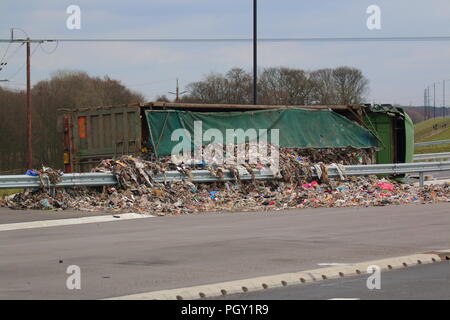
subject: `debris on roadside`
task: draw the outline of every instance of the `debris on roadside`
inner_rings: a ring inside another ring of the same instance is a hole
[[[370,151],[344,148],[315,150],[311,149],[284,149],[280,150],[278,179],[240,181],[239,176],[242,169],[250,172],[255,168],[260,168],[262,164],[220,165],[211,159],[205,162],[195,164],[175,163],[169,158],[160,159],[159,163],[131,157],[124,157],[114,160],[104,160],[92,171],[113,173],[119,183],[114,186],[65,188],[48,190],[48,182],[55,183],[62,173],[45,167],[38,172],[41,179],[42,189],[30,190],[11,196],[0,202],[0,206],[4,206],[14,209],[31,209],[54,210],[76,209],[86,211],[107,211],[112,213],[128,211],[157,215],[184,214],[206,212],[272,210],[303,208],[366,206],[378,206],[415,203],[450,202],[450,185],[428,186],[421,188],[374,176],[330,178],[327,174],[326,165],[334,164],[338,168],[342,165],[370,163]],[[221,181],[210,183],[192,183],[191,170],[204,169],[209,171],[220,179],[224,169],[232,170],[235,181]],[[155,181],[154,176],[172,170],[176,170],[186,175],[187,180],[162,183]],[[312,166],[320,173],[318,178],[312,178]]]

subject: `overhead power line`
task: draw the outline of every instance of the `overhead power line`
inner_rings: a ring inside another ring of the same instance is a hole
[[[58,48],[59,44],[59,42],[56,42],[56,44],[54,48],[50,51],[48,51],[45,49],[44,48],[43,43],[39,43],[39,46],[43,52],[49,55],[53,54]]]
[[[26,63],[23,63],[19,69],[13,74],[9,77],[6,79],[11,80],[19,74],[23,69],[26,65]],[[37,50],[38,46],[36,46],[33,50],[31,54],[31,58]]]
[[[9,43],[9,44],[8,48],[3,57],[0,64],[0,71],[6,66],[7,66],[10,60],[19,50],[24,44],[23,43],[14,50],[10,55],[5,58],[7,51],[8,53],[9,48],[12,43]]]
[[[17,42],[30,42],[34,43],[55,42],[153,42],[157,43],[172,42],[253,42],[253,38],[57,38],[53,39],[0,39],[0,43]],[[398,37],[345,37],[303,38],[299,37],[285,38],[259,38],[257,42],[446,42],[450,41],[450,36],[416,36],[412,37],[404,36]]]
[[[12,43],[10,42],[7,47],[7,48],[4,53],[1,59],[0,60],[0,66],[4,65],[3,64],[4,59],[6,56]]]

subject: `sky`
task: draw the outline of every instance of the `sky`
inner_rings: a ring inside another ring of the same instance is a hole
[[[31,38],[41,39],[62,38],[252,38],[252,0],[68,0],[0,0],[0,39],[10,39],[10,27],[20,28]],[[107,76],[121,81],[126,86],[141,93],[151,102],[155,97],[175,90],[176,78],[180,80],[181,89],[190,82],[200,80],[210,72],[225,72],[234,66],[252,71],[252,42],[190,43],[61,43],[57,46],[53,43],[32,46],[32,83],[47,79],[57,70],[82,70],[93,76]],[[349,66],[361,69],[370,82],[370,91],[367,102],[408,105],[423,105],[424,89],[436,83],[436,105],[443,105],[443,81],[450,78],[450,42],[356,42],[341,43],[261,42],[258,46],[259,68],[284,66],[309,70]],[[408,36],[450,36],[450,0],[330,0],[310,1],[288,0],[258,0],[258,37],[264,38],[311,37],[385,37]],[[0,82],[2,86],[12,88],[25,88],[25,47],[12,43],[6,56],[7,65],[0,73],[0,80],[9,78],[10,82]],[[70,5],[78,5],[81,10],[81,30],[69,30],[65,22],[69,17],[66,11]],[[368,30],[366,23],[369,16],[366,11],[371,4],[381,8],[381,30]],[[0,59],[8,48],[8,43],[0,43]],[[14,33],[18,39],[26,35],[18,28]],[[450,83],[449,79],[446,93],[450,102]]]

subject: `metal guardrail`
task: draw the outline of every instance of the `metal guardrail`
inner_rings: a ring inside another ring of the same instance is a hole
[[[65,174],[61,176],[61,182],[57,183],[55,187],[64,187],[87,186],[95,186],[114,185],[118,183],[112,174],[104,173],[75,173],[73,174]],[[41,186],[40,182],[39,177],[35,176],[21,175],[4,175],[0,177],[0,189],[10,189],[33,188],[37,188]]]
[[[389,164],[365,165],[345,166],[345,175],[350,176],[373,175],[386,174],[397,175],[411,173],[421,173],[432,172],[445,171],[450,170],[450,160],[445,162],[425,162],[411,163]],[[333,168],[330,168],[328,174],[329,176],[333,175]]]
[[[439,141],[425,142],[419,143],[415,143],[414,146],[417,147],[428,146],[444,144],[450,144],[450,140],[443,140]]]
[[[177,171],[168,171],[164,174],[157,175],[152,179],[156,182],[183,181],[188,180],[187,176]],[[192,173],[193,182],[203,183],[210,182],[214,182],[219,181],[219,178],[212,175],[210,171],[206,170],[194,170],[190,173]],[[255,179],[260,180],[266,180],[273,179],[274,177],[273,171],[267,168],[257,169],[253,171]],[[253,179],[252,175],[246,170],[240,170],[239,175],[240,180],[249,180]],[[223,177],[222,181],[234,181],[235,179],[229,170],[223,170]]]
[[[341,175],[350,176],[379,175],[398,175],[410,173],[419,173],[421,187],[424,183],[424,173],[431,172],[446,171],[450,171],[450,161],[445,162],[426,162],[399,164],[354,165],[344,166],[342,171],[339,166],[328,166],[328,176],[332,177]],[[112,174],[104,173],[79,173],[77,174],[65,174],[61,177],[61,181],[52,187],[98,186],[114,185],[118,182]],[[0,189],[36,188],[41,186],[39,177],[23,175],[11,175],[9,176],[0,176]],[[157,175],[154,179],[155,182],[183,181],[189,179],[183,174],[176,171],[169,171],[164,174]],[[207,170],[192,170],[193,182],[213,182],[221,180],[214,176]],[[259,180],[266,180],[275,178],[272,172],[268,167],[260,170],[253,170],[254,178]],[[249,180],[253,179],[252,175],[245,170],[240,171],[240,180]],[[224,170],[223,181],[231,181],[235,179],[229,170]],[[313,167],[314,176],[318,176],[314,167]]]
[[[413,156],[414,161],[433,160],[446,159],[450,159],[450,152],[446,152],[444,153],[440,153],[422,154],[417,154]]]

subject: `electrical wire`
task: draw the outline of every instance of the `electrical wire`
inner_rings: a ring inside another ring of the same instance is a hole
[[[329,37],[303,38],[299,37],[285,38],[259,38],[257,42],[446,42],[450,41],[450,36],[400,36],[396,37]],[[170,42],[249,42],[253,41],[253,38],[90,38],[58,38],[54,39],[17,39],[12,42],[37,42],[41,43],[48,42]],[[11,39],[0,39],[0,42],[11,42]]]
[[[21,70],[25,67],[26,63],[23,63],[21,67],[11,76],[7,78],[8,81],[12,80],[14,77],[18,75]],[[37,48],[40,46],[36,46],[33,50],[30,56],[31,58],[37,50]]]
[[[58,48],[59,44],[58,40],[57,42],[56,40],[56,44],[53,50],[51,51],[50,52],[45,50],[42,44],[44,43],[39,43],[39,46],[43,52],[49,55],[53,54]]]
[[[21,45],[17,47],[15,51],[10,54],[6,59],[5,59],[1,61],[5,61],[4,64],[6,66],[11,58],[16,54],[23,45],[24,43],[21,44]]]
[[[6,51],[5,52],[0,60],[0,66],[4,65],[3,64],[4,59],[7,54],[12,43],[10,42],[7,47]]]
[[[12,38],[14,35],[14,30],[18,30],[22,32],[22,33],[26,35],[27,38],[29,38],[29,35],[28,34],[24,29],[16,27],[12,27],[11,29],[12,33]]]

